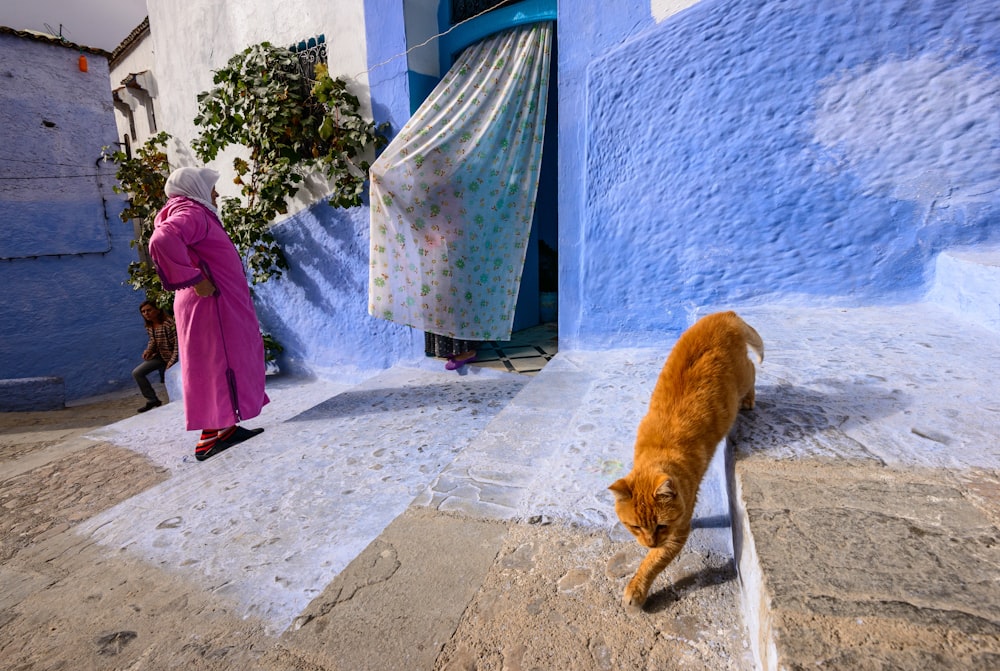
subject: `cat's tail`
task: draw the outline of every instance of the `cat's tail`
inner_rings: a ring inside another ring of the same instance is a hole
[[[746,341],[747,345],[754,353],[758,359],[758,363],[762,363],[764,359],[764,345],[761,337],[755,329],[740,318],[740,322],[743,335]]]

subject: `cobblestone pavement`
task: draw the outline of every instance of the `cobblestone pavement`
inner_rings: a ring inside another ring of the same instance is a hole
[[[0,509],[4,510],[0,522],[0,562],[9,560],[26,547],[43,541],[67,530],[78,523],[167,479],[166,469],[153,466],[147,459],[128,450],[101,442],[86,450],[77,451],[40,467],[0,482]]]
[[[0,510],[0,561],[8,561],[24,548],[52,537],[95,514],[131,497],[166,478],[165,470],[154,466],[146,459],[129,450],[106,443],[97,444],[80,438],[84,433],[133,414],[138,401],[129,397],[117,397],[56,411],[0,413]],[[31,455],[36,456],[27,471],[23,465]]]

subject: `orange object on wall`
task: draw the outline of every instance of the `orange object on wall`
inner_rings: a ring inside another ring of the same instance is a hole
[[[88,72],[88,65],[86,57],[84,54],[80,54],[78,61],[79,69],[82,72]]]

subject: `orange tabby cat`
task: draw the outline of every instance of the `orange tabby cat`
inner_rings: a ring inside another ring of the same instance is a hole
[[[707,315],[680,336],[662,369],[653,392],[648,412],[639,425],[635,447],[634,464],[630,473],[609,487],[616,497],[615,509],[621,522],[649,551],[624,591],[623,604],[633,608],[641,607],[655,578],[681,550],[687,539],[698,489],[717,445],[728,433],[740,408],[753,409],[755,368],[747,353],[749,346],[763,362],[763,342],[758,333],[732,311]]]

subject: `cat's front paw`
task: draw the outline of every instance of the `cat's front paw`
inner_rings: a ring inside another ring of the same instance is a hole
[[[622,605],[628,610],[633,612],[641,610],[647,598],[647,592],[636,586],[631,583],[625,588],[622,599]]]

